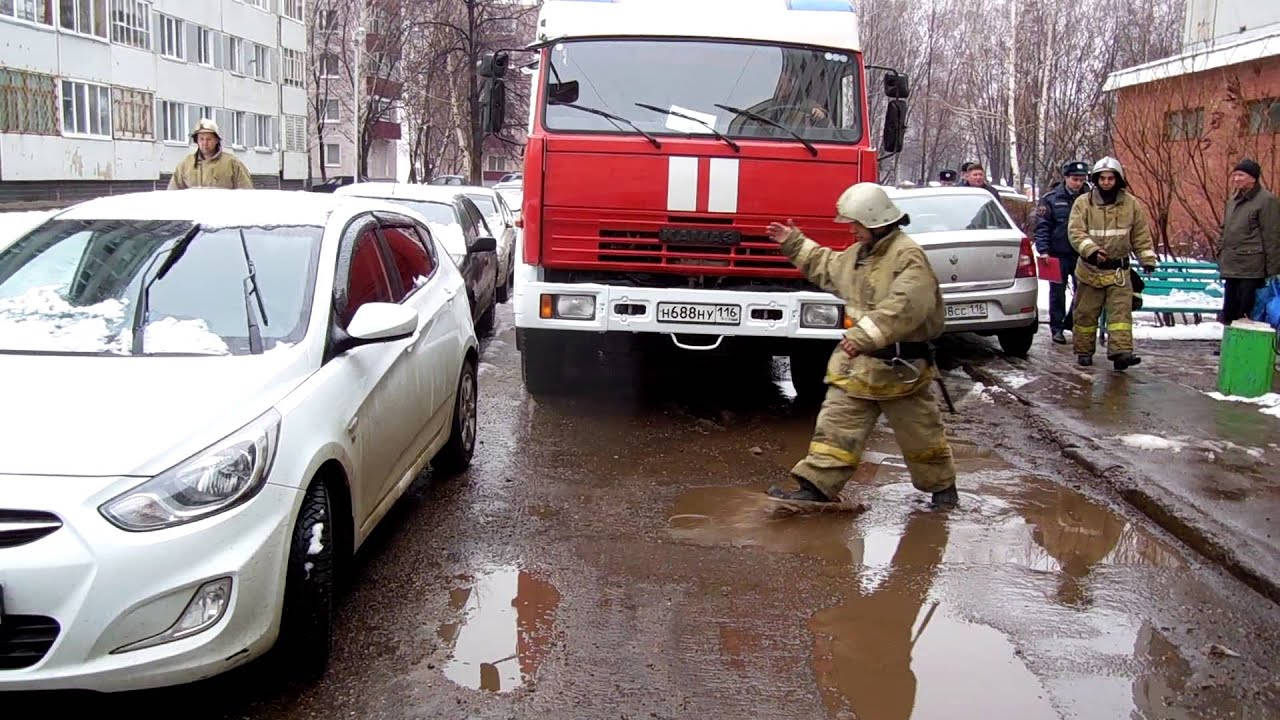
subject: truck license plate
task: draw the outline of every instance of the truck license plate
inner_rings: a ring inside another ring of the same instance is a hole
[[[661,322],[715,325],[739,325],[741,321],[741,308],[737,305],[715,304],[669,303],[659,303],[657,307],[657,319]]]
[[[945,314],[945,319],[961,319],[984,318],[988,317],[988,306],[984,301],[979,303],[972,303],[950,304],[946,305]]]

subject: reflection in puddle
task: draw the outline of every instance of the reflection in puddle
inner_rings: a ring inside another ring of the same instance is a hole
[[[502,566],[486,569],[467,585],[450,591],[450,606],[460,617],[459,621],[442,624],[437,632],[451,650],[451,656],[443,671],[450,680],[465,687],[496,692],[508,692],[529,682],[538,665],[550,649],[555,612],[561,598],[555,587],[517,568]]]

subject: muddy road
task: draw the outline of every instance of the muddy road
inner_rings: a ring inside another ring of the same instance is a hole
[[[157,714],[229,719],[362,718],[1227,718],[1280,717],[1280,610],[1103,493],[1032,429],[1009,394],[977,384],[958,368],[946,375],[960,414],[946,417],[961,475],[962,507],[948,513],[932,512],[911,486],[887,429],[876,432],[858,476],[867,513],[774,518],[761,491],[805,453],[815,412],[792,403],[784,363],[666,358],[640,368],[623,364],[597,370],[567,397],[538,403],[524,395],[508,307],[495,336],[488,340],[481,369],[481,441],[470,474],[445,483],[422,478],[360,554],[354,584],[341,602],[331,670],[319,685],[289,688],[261,664],[198,686],[120,696],[40,695],[39,709],[120,709],[135,717]]]

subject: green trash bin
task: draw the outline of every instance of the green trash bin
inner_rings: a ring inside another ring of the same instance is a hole
[[[1221,347],[1218,381],[1219,392],[1225,395],[1254,398],[1271,392],[1276,358],[1276,330],[1264,323],[1246,320],[1239,320],[1224,329]]]

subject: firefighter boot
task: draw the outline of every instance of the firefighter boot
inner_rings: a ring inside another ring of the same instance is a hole
[[[799,487],[799,490],[787,490],[779,485],[771,486],[767,491],[768,496],[781,500],[792,501],[828,503],[837,501],[828,497],[812,483],[805,479],[798,476],[791,475]]]
[[[1080,354],[1077,357],[1078,365],[1085,367],[1093,365],[1093,359],[1092,355]]]
[[[1109,356],[1109,359],[1113,361],[1114,368],[1118,371],[1123,371],[1130,367],[1135,366],[1141,363],[1141,358],[1130,352],[1119,353]]]
[[[935,508],[947,508],[956,507],[959,502],[958,492],[956,487],[953,483],[949,488],[941,491],[932,493],[931,500],[931,505]]]

